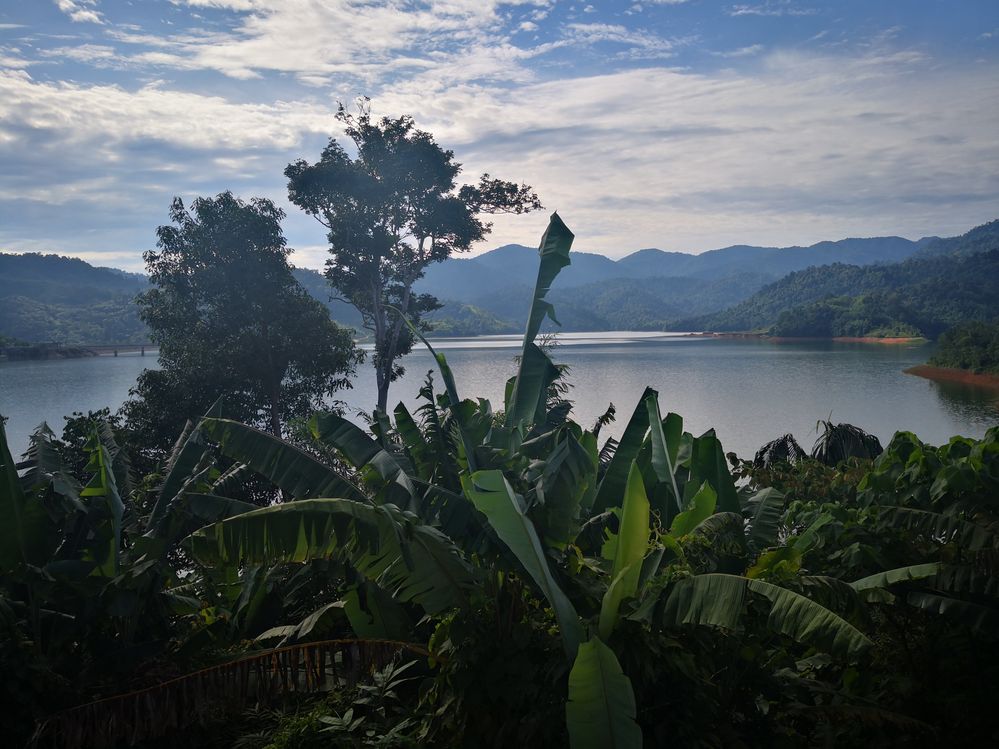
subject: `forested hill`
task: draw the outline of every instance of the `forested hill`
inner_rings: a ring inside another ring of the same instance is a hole
[[[79,259],[33,253],[21,254],[0,254],[0,335],[32,343],[47,342],[63,344],[145,343],[148,339],[145,327],[138,318],[133,298],[148,286],[145,276],[108,268],[95,267]]]
[[[847,336],[936,335],[962,320],[990,320],[999,317],[999,222],[991,222],[960,237],[932,242],[933,253],[917,255],[902,263],[863,267],[838,263],[792,273],[724,311],[676,321],[677,329],[725,331],[763,331],[785,336]]]
[[[135,296],[149,287],[145,275],[91,265],[83,260],[50,254],[7,254],[0,252],[0,337],[32,343],[53,343],[64,345],[136,344],[148,342],[148,332],[138,316]],[[295,269],[294,276],[310,294],[328,306],[334,319],[347,326],[360,326],[360,316],[351,305],[330,299],[330,288],[325,278],[315,270]]]

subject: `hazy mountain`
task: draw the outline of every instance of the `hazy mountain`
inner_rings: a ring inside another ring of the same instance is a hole
[[[716,280],[731,277],[745,277],[744,293],[748,295],[770,280],[775,280],[790,272],[812,266],[839,262],[858,265],[898,262],[918,252],[929,240],[910,241],[899,236],[822,242],[808,247],[771,248],[740,245],[710,251],[697,255],[653,249],[639,250],[616,261],[601,255],[573,251],[571,265],[562,271],[552,288],[565,289],[613,279],[696,278]],[[418,285],[419,290],[444,298],[479,304],[483,298],[496,292],[521,286],[533,286],[536,272],[537,249],[518,245],[506,245],[473,258],[456,257],[431,267]]]
[[[720,310],[744,300],[767,284],[793,271],[834,262],[862,265],[894,263],[916,254],[929,240],[911,241],[898,236],[821,242],[809,247],[772,248],[738,245],[694,255],[651,248],[640,250],[617,260],[586,252],[572,252],[572,264],[560,273],[548,298],[554,301],[563,330],[661,329],[674,320]],[[510,331],[522,329],[536,276],[537,249],[518,245],[507,245],[473,258],[453,258],[429,268],[416,288],[451,302],[434,317],[449,320],[457,303],[470,304],[504,322]]]

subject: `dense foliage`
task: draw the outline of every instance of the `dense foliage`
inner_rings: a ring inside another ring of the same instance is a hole
[[[79,418],[63,443],[44,427],[34,434],[26,460],[15,466],[0,435],[0,552],[0,699],[9,736],[21,744],[37,726],[39,745],[92,746],[103,741],[250,747],[395,746],[749,747],[994,745],[999,727],[987,685],[999,678],[999,428],[936,448],[902,432],[884,450],[850,425],[826,423],[810,458],[786,442],[756,464],[726,457],[712,430],[696,437],[646,389],[618,440],[599,437],[613,410],[590,429],[572,422],[560,369],[537,341],[551,281],[568,262],[572,233],[554,216],[542,243],[538,281],[516,374],[497,413],[488,401],[462,399],[445,357],[436,353],[442,392],[429,376],[415,414],[402,405],[363,428],[329,412],[313,414],[301,445],[212,414],[185,429],[159,474],[138,480],[111,426]],[[236,498],[250,477],[271,487],[271,505],[260,508]]]
[[[290,200],[326,228],[329,247],[326,275],[339,297],[356,308],[373,337],[378,410],[386,412],[389,385],[404,372],[397,360],[411,350],[413,338],[403,318],[428,331],[422,317],[441,306],[434,296],[413,291],[428,266],[465,251],[492,231],[485,215],[503,213],[524,213],[542,207],[531,187],[482,175],[476,184],[457,185],[461,168],[452,151],[441,148],[430,133],[417,129],[412,116],[374,120],[366,103],[362,102],[357,115],[350,114],[342,104],[336,114],[354,150],[354,156],[332,138],[314,165],[300,159],[285,168]]]
[[[999,322],[988,323],[971,321],[957,325],[942,334],[936,350],[929,363],[935,366],[967,370],[979,374],[999,374]]]
[[[170,211],[173,224],[159,227],[157,250],[144,253],[152,288],[139,297],[141,315],[159,349],[160,369],[143,371],[124,410],[129,430],[146,438],[149,447],[167,449],[192,414],[201,414],[224,393],[228,412],[249,423],[264,425],[277,436],[292,418],[305,416],[340,388],[349,387],[349,376],[361,357],[348,331],[331,322],[327,309],[307,294],[295,280],[287,260],[289,252],[279,224],[284,214],[269,201],[258,199],[245,203],[226,192],[214,198],[198,198],[188,209],[176,198]]]

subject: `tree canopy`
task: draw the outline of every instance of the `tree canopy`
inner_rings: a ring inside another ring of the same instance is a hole
[[[489,233],[492,225],[483,216],[498,213],[524,213],[542,207],[538,197],[529,186],[482,175],[476,184],[457,185],[461,168],[452,151],[442,148],[430,133],[417,128],[411,115],[373,119],[366,104],[354,115],[341,104],[336,115],[357,155],[351,156],[339,142],[332,138],[314,165],[299,159],[286,168],[290,200],[326,227],[330,256],[326,264],[326,275],[339,296],[355,306],[374,337],[378,409],[386,411],[389,384],[404,372],[397,360],[412,349],[413,338],[399,310],[416,325],[428,329],[423,316],[441,306],[433,295],[413,293],[413,286],[429,265],[466,250]]]
[[[284,213],[269,200],[255,198],[246,203],[226,191],[213,198],[197,198],[188,209],[178,197],[169,211],[172,224],[158,227],[158,249],[144,254],[152,288],[139,297],[140,313],[160,351],[161,370],[148,370],[141,376],[125,411],[130,426],[145,432],[155,446],[167,446],[191,413],[203,413],[218,398],[224,395],[227,413],[281,435],[282,424],[319,406],[321,400],[350,385],[348,377],[362,358],[348,331],[331,322],[327,308],[309,296],[295,280],[288,262],[289,250],[280,227]]]

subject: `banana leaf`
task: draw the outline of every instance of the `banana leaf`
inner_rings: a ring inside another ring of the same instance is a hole
[[[198,429],[207,437],[217,442],[220,450],[226,456],[246,465],[295,499],[322,497],[340,497],[357,500],[365,500],[363,493],[335,471],[304,451],[270,434],[228,419],[205,418]]]
[[[636,703],[631,681],[623,672],[614,652],[597,637],[581,645],[569,676],[568,699],[566,706],[566,719],[571,749],[641,749],[643,742],[642,732],[636,721]]]
[[[599,633],[601,638],[608,639],[617,623],[620,604],[623,599],[636,594],[643,560],[649,548],[650,520],[650,506],[638,465],[632,464],[626,489],[611,576],[611,584],[603,596],[599,618]]]
[[[593,506],[593,513],[600,513],[614,507],[619,507],[623,499],[631,466],[638,456],[649,427],[649,410],[646,404],[648,398],[657,396],[652,388],[646,388],[635,409],[600,483]]]
[[[671,589],[663,607],[662,620],[665,626],[704,625],[736,631],[742,620],[747,590],[770,600],[770,611],[767,624],[771,629],[801,642],[824,649],[832,654],[846,658],[855,658],[865,653],[873,645],[866,635],[843,618],[818,603],[790,590],[759,580],[752,580],[740,576],[717,573],[709,573],[681,579]]]
[[[570,660],[574,657],[582,639],[582,627],[574,607],[553,577],[542,545],[532,522],[525,514],[519,498],[499,470],[483,470],[461,479],[467,497],[486,518],[502,542],[506,545],[552,606],[559,625],[564,647]]]
[[[784,507],[785,495],[771,486],[760,490],[747,500],[745,512],[749,522],[749,529],[747,535],[747,542],[753,550],[758,551],[777,544],[779,529]]]
[[[309,421],[309,429],[314,439],[334,447],[348,463],[359,469],[371,468],[386,482],[399,488],[403,502],[393,502],[399,505],[407,504],[407,509],[415,511],[420,496],[410,478],[395,457],[353,423],[335,414],[329,413],[315,413]],[[395,498],[390,494],[385,501],[390,501]]]
[[[530,314],[525,332],[519,369],[506,404],[507,424],[514,427],[537,421],[539,412],[543,409],[546,392],[558,373],[548,356],[534,343],[545,316],[558,323],[554,313],[554,307],[545,298],[559,272],[571,262],[569,255],[574,236],[557,214],[553,212],[539,248],[540,261]]]
[[[23,492],[15,463],[10,453],[3,424],[0,419],[0,517],[4,518],[0,525],[0,571],[8,572],[21,563],[40,564],[46,560],[55,543],[50,534],[49,522],[42,504]]]
[[[383,588],[399,601],[417,603],[431,614],[466,605],[468,591],[475,583],[473,572],[450,540],[432,527],[414,521],[413,517],[390,505],[376,506],[340,498],[318,498],[276,505],[240,515],[201,529],[188,538],[187,546],[194,557],[204,564],[271,564],[337,557],[345,560],[359,572]]]

